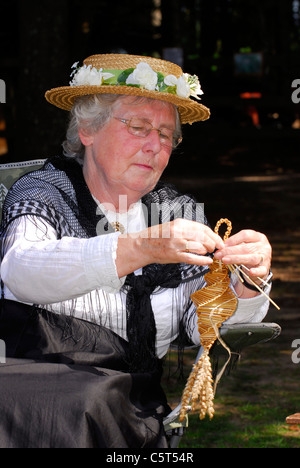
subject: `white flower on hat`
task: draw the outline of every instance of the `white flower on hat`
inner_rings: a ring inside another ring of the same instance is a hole
[[[188,98],[191,94],[191,90],[190,87],[186,74],[184,74],[184,75],[178,78],[177,83],[176,92],[177,90],[177,95],[184,98]]]
[[[128,76],[126,80],[126,84],[138,85],[148,90],[152,91],[156,89],[158,79],[157,74],[147,63],[140,62],[132,73]]]
[[[110,73],[102,73],[102,69],[98,70],[90,65],[88,66],[84,65],[83,67],[79,68],[79,70],[72,73],[73,79],[70,83],[71,86],[96,85],[100,86],[106,80],[114,76]],[[72,68],[76,66],[78,64],[74,64]]]
[[[188,81],[190,86],[191,94],[191,95],[197,99],[201,99],[197,96],[205,94],[204,93],[203,91],[202,91],[198,77],[196,75],[190,76],[192,75],[188,75]]]
[[[175,75],[169,75],[164,78],[164,83],[168,86],[175,87],[177,84],[177,80],[178,80]]]
[[[165,77],[164,81],[167,86],[174,87],[175,89],[176,94],[181,97],[187,98],[191,95],[191,91],[187,78],[187,74],[185,74],[178,78],[174,75],[169,75]]]
[[[178,78],[173,75],[169,75],[164,78],[164,82],[167,86],[174,87],[177,95],[184,98],[188,98],[191,95],[197,99],[199,99],[198,95],[204,94],[200,86],[199,80],[197,76],[195,75],[192,76],[188,74],[184,74]]]

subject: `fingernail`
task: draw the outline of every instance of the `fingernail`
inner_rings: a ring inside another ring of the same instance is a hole
[[[215,252],[214,257],[217,259],[221,259],[223,255],[222,254],[220,251],[216,251],[218,252]]]

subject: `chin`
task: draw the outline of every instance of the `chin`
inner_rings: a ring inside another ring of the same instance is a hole
[[[146,184],[144,183],[136,183],[130,185],[132,186],[128,187],[133,191],[140,193],[140,198],[154,189],[158,181],[159,180],[154,180],[156,181],[152,181]]]

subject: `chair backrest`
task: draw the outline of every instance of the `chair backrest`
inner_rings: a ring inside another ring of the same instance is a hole
[[[17,180],[23,175],[27,173],[38,169],[44,165],[45,159],[39,160],[34,160],[19,162],[14,163],[0,164],[0,221],[2,216],[2,210],[5,198],[9,189],[13,184]]]

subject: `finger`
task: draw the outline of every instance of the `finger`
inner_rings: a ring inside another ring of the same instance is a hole
[[[194,253],[202,255],[205,255],[209,250],[201,243],[189,240],[191,241],[185,241],[185,245],[183,249],[186,253]]]
[[[185,246],[186,247],[182,250],[185,251],[185,252],[200,255],[212,254],[214,252],[214,248],[215,247],[211,248],[207,245],[202,245],[204,244],[193,241],[186,241]]]
[[[256,231],[252,230],[243,230],[239,232],[238,233],[231,236],[225,241],[225,246],[228,247],[243,244],[253,243],[261,241],[265,236],[262,234]]]
[[[201,248],[202,245],[205,250],[205,253],[208,252],[212,253],[213,252],[217,249],[224,245],[222,240],[212,236],[205,234],[203,234],[195,239],[194,245],[197,247],[198,245],[198,249]]]
[[[174,238],[179,239],[198,242],[206,246],[207,250],[208,251],[212,252],[217,249],[222,249],[226,246],[220,236],[213,231],[207,226],[198,222],[180,219],[176,219],[174,222],[170,223],[171,231],[171,238],[173,235]]]
[[[269,257],[265,258],[263,255],[259,254],[254,255],[225,256],[221,259],[224,264],[232,264],[245,266],[249,275],[254,278],[259,277],[263,279],[267,277],[269,274],[271,263]]]
[[[267,277],[269,274],[270,268],[264,265],[260,265],[262,266],[254,267],[250,268],[248,273],[251,277],[256,278],[254,277],[259,277],[263,279]]]
[[[212,258],[208,256],[198,255],[194,253],[192,253],[182,252],[182,257],[181,261],[184,263],[186,263],[192,265],[202,265],[204,266],[209,265],[213,263],[213,259]]]
[[[202,232],[200,233],[191,233],[188,235],[186,240],[183,240],[183,246],[182,250],[193,252],[200,254],[212,253],[216,250],[217,246],[224,246],[222,239],[215,235],[211,236],[211,232],[206,233]]]
[[[215,258],[219,260],[226,264],[244,264],[249,267],[256,267],[262,265],[262,257],[264,258],[262,254],[254,253],[250,252],[248,253],[238,248],[234,250],[229,251],[225,249],[223,254],[222,251],[214,253]]]
[[[225,248],[225,246],[224,242],[218,234],[217,234],[213,231],[207,226],[202,226],[202,228],[200,229],[195,230],[194,232],[190,232],[189,237],[193,240],[194,240],[200,244],[201,243],[206,247],[208,252],[212,252],[216,250],[217,249],[221,249]]]
[[[272,250],[270,245],[267,239],[262,235],[258,241],[252,242],[243,242],[232,245],[230,245],[226,242],[225,248],[217,251],[215,255],[217,259],[222,259],[226,257],[237,255],[249,255],[253,256],[253,262],[251,262],[251,266],[261,263],[261,259],[271,259]],[[234,242],[236,242],[236,238]]]

